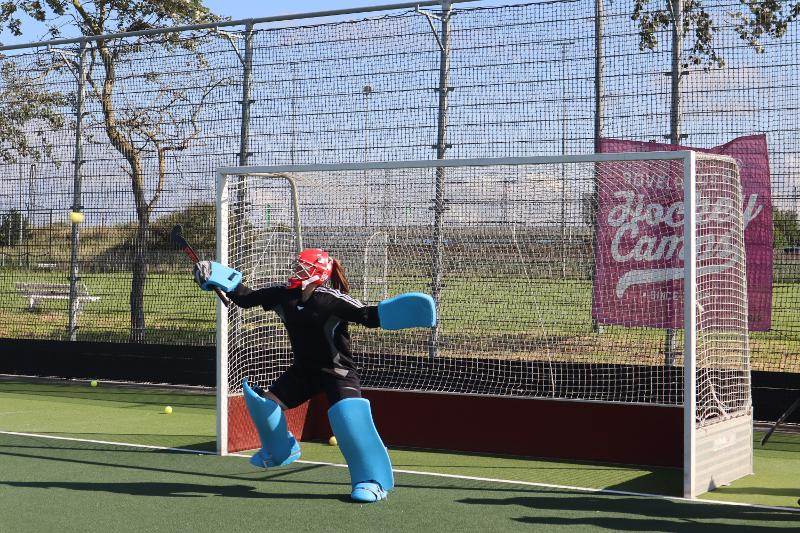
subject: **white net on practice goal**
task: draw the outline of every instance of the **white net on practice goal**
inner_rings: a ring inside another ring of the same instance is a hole
[[[736,163],[727,158],[697,155],[693,166],[687,152],[492,160],[388,163],[236,169],[222,172],[221,217],[225,261],[244,273],[244,283],[254,289],[286,281],[295,252],[301,247],[322,247],[338,257],[347,271],[353,295],[372,303],[401,292],[420,291],[432,294],[438,304],[439,322],[436,328],[390,332],[354,327],[350,330],[364,387],[678,406],[684,404],[685,329],[690,318],[684,315],[684,236],[684,184],[696,166],[696,354],[696,420],[698,427],[750,412],[746,289],[741,188]],[[228,312],[225,342],[227,394],[239,395],[243,376],[266,386],[291,364],[290,347],[276,315],[258,310]]]
[[[696,417],[698,425],[702,426],[749,411],[750,407],[750,379],[748,325],[748,305],[746,279],[742,194],[734,162],[708,157],[697,157],[697,240],[696,309],[697,313],[696,384]]]
[[[243,273],[243,284],[254,289],[286,282],[291,268],[291,258],[296,255],[301,237],[294,223],[294,197],[285,179],[254,178],[244,176],[228,176],[227,184],[229,198],[226,233],[228,245],[228,264]],[[277,315],[273,313],[265,313],[262,308],[240,309],[233,304],[227,314],[228,329],[227,338],[229,368],[226,376],[230,391],[241,393],[241,382],[246,377],[258,384],[269,384],[288,366],[290,350],[289,339]]]

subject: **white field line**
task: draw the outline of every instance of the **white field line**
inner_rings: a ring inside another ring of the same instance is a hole
[[[591,488],[574,486],[492,478],[400,469],[392,469],[397,473],[493,483],[528,486],[542,488],[602,494],[618,495],[651,498],[697,504],[710,504],[800,513],[800,508],[795,508],[703,499],[690,499],[682,497],[608,489]],[[177,448],[149,445],[56,436],[32,433],[6,431],[0,430],[0,434],[96,444],[112,445],[162,451],[188,453],[202,455],[216,455],[216,452],[183,448]],[[344,468],[348,468],[346,464],[301,460],[296,463]],[[228,456],[248,458],[249,454],[233,453]]]

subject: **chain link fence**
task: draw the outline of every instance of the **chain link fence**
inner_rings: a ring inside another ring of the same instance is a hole
[[[658,33],[656,51],[640,51],[638,30],[631,18],[632,1],[606,3],[599,19],[593,2],[563,1],[492,7],[453,4],[452,11],[398,10],[378,16],[354,14],[346,21],[251,24],[42,46],[4,52],[0,65],[0,281],[7,294],[0,306],[0,337],[203,345],[214,342],[214,299],[194,287],[188,262],[167,241],[172,224],[183,223],[189,241],[208,259],[214,251],[214,169],[225,165],[327,163],[418,159],[577,154],[593,152],[600,136],[665,143],[673,140],[671,35]],[[746,134],[765,133],[769,144],[775,226],[774,296],[771,331],[751,334],[753,369],[800,372],[800,264],[798,103],[800,99],[800,36],[795,25],[779,40],[766,39],[759,54],[736,35],[729,14],[740,9],[740,3],[726,0],[708,9],[720,24],[714,44],[726,67],[690,66],[681,74],[679,142],[707,148]],[[593,267],[586,246],[590,231],[581,201],[564,206],[560,223],[569,243],[562,251],[537,258],[545,277],[591,280]],[[372,213],[380,212],[381,187],[368,181],[361,185],[377,205],[363,205],[364,229],[385,230]],[[365,293],[366,262],[357,256],[347,263],[356,294]],[[564,318],[575,331],[594,328],[589,315]],[[70,210],[84,213],[84,223],[70,223]],[[375,231],[363,231],[363,248]]]

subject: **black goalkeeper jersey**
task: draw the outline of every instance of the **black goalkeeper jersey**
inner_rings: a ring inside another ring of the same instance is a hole
[[[267,311],[276,311],[286,328],[294,354],[295,362],[305,366],[348,370],[355,369],[348,327],[349,321],[371,328],[380,327],[377,306],[367,306],[348,295],[334,289],[322,286],[316,288],[307,301],[303,302],[301,298],[302,292],[301,288],[290,289],[284,286],[276,286],[259,289],[254,291],[240,284],[235,290],[227,295],[238,307],[247,308],[260,306]]]

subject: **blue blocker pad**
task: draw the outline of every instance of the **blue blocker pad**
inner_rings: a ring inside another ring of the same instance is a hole
[[[369,401],[362,398],[348,398],[339,401],[328,410],[328,417],[340,449],[347,462],[351,478],[352,498],[357,501],[370,502],[386,498],[387,492],[394,487],[394,482],[391,462],[387,451],[376,429],[372,418]]]
[[[436,323],[436,307],[432,297],[423,293],[414,292],[402,294],[378,303],[378,312],[381,328],[388,330],[396,330],[415,327],[433,327]]]
[[[244,397],[249,414],[258,432],[263,447],[249,460],[254,467],[267,468],[287,465],[298,459],[301,454],[300,447],[293,435],[288,431],[285,417],[279,405],[273,401],[260,396],[248,385],[246,377],[243,382]]]
[[[242,274],[236,270],[216,262],[211,262],[211,275],[207,281],[201,285],[201,289],[208,291],[213,290],[214,287],[220,288],[224,292],[231,292],[239,285],[242,279]]]

